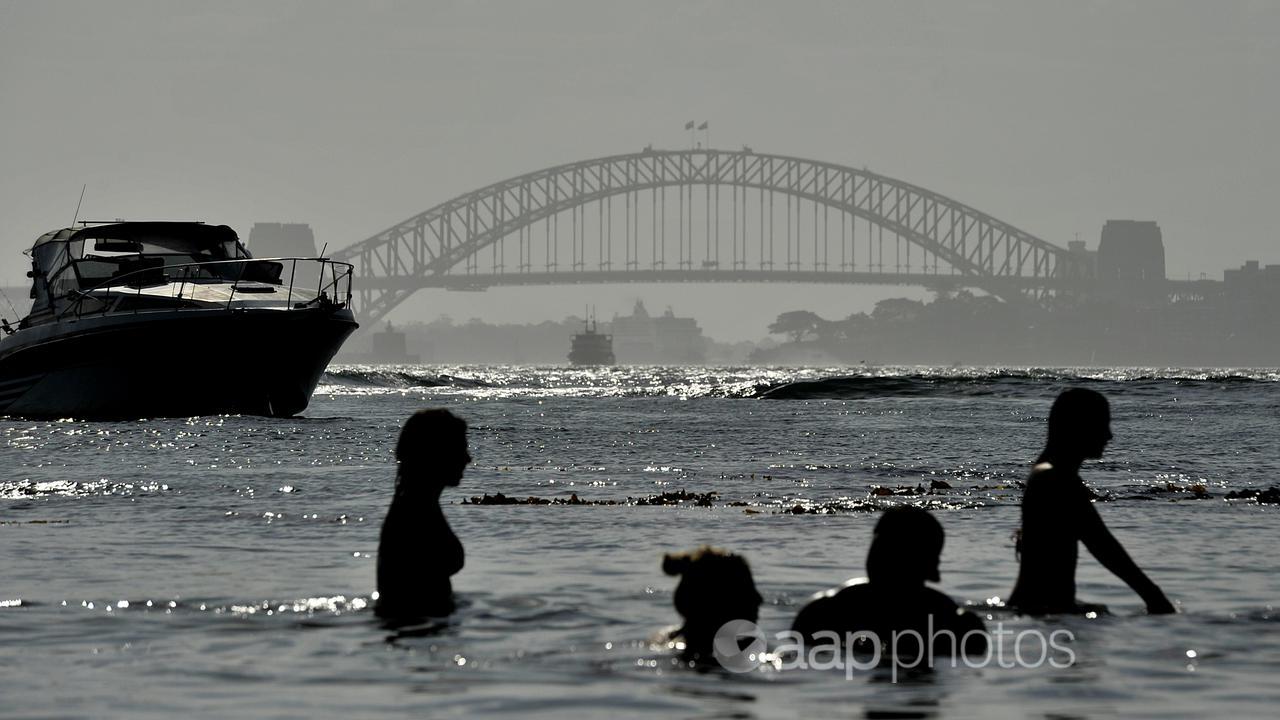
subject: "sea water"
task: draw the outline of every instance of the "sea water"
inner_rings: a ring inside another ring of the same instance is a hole
[[[510,717],[763,717],[1274,716],[1280,667],[1280,507],[1228,495],[1280,484],[1280,374],[1273,370],[873,368],[869,369],[414,367],[331,367],[303,418],[282,419],[230,416],[114,422],[0,420],[0,717],[372,717],[504,715]],[[1018,632],[1069,630],[1072,662],[1033,666],[1039,649],[1024,645],[1022,661],[904,673],[766,667],[746,674],[690,669],[675,659],[661,632],[679,621],[670,603],[675,579],[661,574],[661,554],[711,543],[746,556],[765,599],[759,624],[769,638],[786,629],[806,596],[861,573],[877,510],[901,503],[931,508],[947,530],[939,588],[1009,632],[998,643],[1008,661]],[[1033,620],[1000,609],[1018,570],[1011,537],[1019,524],[1020,483],[1042,444],[1048,407],[1058,391],[1078,384],[1098,390],[1112,400],[1114,442],[1082,475],[1100,497],[1096,507],[1119,540],[1180,609],[1176,616],[1145,616],[1139,598],[1083,551],[1078,576],[1080,599],[1108,604],[1111,615]],[[446,406],[469,421],[473,467],[443,498],[446,514],[466,549],[466,568],[453,580],[461,607],[449,621],[396,630],[382,626],[371,611],[378,532],[394,483],[393,443],[407,414],[429,406]],[[576,504],[473,504],[501,492],[507,499],[578,500]]]

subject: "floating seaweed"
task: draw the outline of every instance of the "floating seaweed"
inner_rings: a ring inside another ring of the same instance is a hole
[[[628,497],[627,503],[639,506],[664,506],[690,504],[700,507],[713,507],[719,496],[715,491],[711,491],[703,493],[691,493],[682,489],[677,491],[667,492],[643,498],[634,498]]]
[[[1226,494],[1226,499],[1230,500],[1251,499],[1260,504],[1280,504],[1280,487],[1273,486],[1264,490],[1250,489],[1245,489],[1237,491],[1231,491]]]
[[[670,506],[690,504],[700,507],[714,507],[719,496],[717,492],[693,493],[683,489],[639,498],[628,497],[625,501],[612,500],[582,499],[575,493],[566,498],[548,498],[535,496],[513,497],[500,493],[475,496],[463,500],[461,504],[476,505],[567,505],[600,506],[628,505],[637,506]]]
[[[464,499],[461,504],[480,505],[589,505],[593,506],[602,505],[613,505],[626,504],[613,500],[581,500],[576,493],[571,494],[569,498],[546,498],[534,496],[519,498],[507,496],[502,493],[492,495],[486,494],[479,496],[474,496],[468,499]]]

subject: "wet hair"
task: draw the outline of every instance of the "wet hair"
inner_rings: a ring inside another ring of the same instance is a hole
[[[402,429],[397,442],[395,452],[396,459],[402,463],[432,462],[442,453],[455,449],[460,445],[465,451],[467,426],[466,422],[445,408],[432,408],[418,411],[409,417]]]
[[[693,551],[663,555],[662,570],[668,575],[681,577],[673,598],[675,608],[686,620],[727,615],[732,618],[732,613],[744,607],[757,608],[762,600],[757,590],[747,561],[741,556],[711,546],[703,546]]]
[[[1051,408],[1048,423],[1050,437],[1074,431],[1083,425],[1089,425],[1108,420],[1110,415],[1109,404],[1105,397],[1095,391],[1083,388],[1071,388],[1058,395]]]
[[[936,518],[927,509],[911,506],[898,506],[884,511],[875,526],[873,539],[867,558],[867,572],[872,582],[897,580],[915,582],[939,580],[937,569],[945,538],[944,530]]]

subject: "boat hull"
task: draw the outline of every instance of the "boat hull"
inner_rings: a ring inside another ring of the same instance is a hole
[[[349,310],[316,309],[312,310],[223,309],[109,316],[26,328],[0,343],[0,414],[36,418],[110,419],[233,414],[292,416],[304,410],[323,372],[346,338],[358,327]]]

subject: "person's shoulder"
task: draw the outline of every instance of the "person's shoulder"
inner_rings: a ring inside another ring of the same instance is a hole
[[[852,610],[856,608],[870,591],[870,587],[866,578],[855,578],[835,587],[815,593],[799,611],[793,624],[793,629],[803,633],[810,634],[817,630],[829,629],[843,624]]]
[[[1073,492],[1081,487],[1081,482],[1078,476],[1072,472],[1055,467],[1052,462],[1042,461],[1033,466],[1026,482],[1025,488],[1028,494],[1043,495],[1059,495]]]
[[[811,596],[803,608],[805,610],[811,609],[818,610],[843,606],[856,601],[871,592],[869,581],[866,577],[858,577],[849,580],[842,584],[816,593]]]
[[[856,577],[848,580],[840,585],[830,589],[822,593],[833,597],[856,597],[871,591],[871,586],[869,578],[865,577]]]
[[[857,594],[865,591],[866,587],[869,583],[869,579],[865,577],[856,577],[850,579],[839,585],[817,592],[810,596],[808,602],[810,603],[821,600],[832,599],[843,594],[848,593]]]
[[[1063,477],[1064,473],[1051,462],[1047,461],[1040,461],[1033,466],[1027,480],[1028,484],[1035,483],[1041,483],[1057,479]]]
[[[843,613],[853,613],[865,610],[867,606],[875,602],[881,593],[867,578],[857,578],[849,581],[820,595],[829,602],[831,607],[836,608]]]

